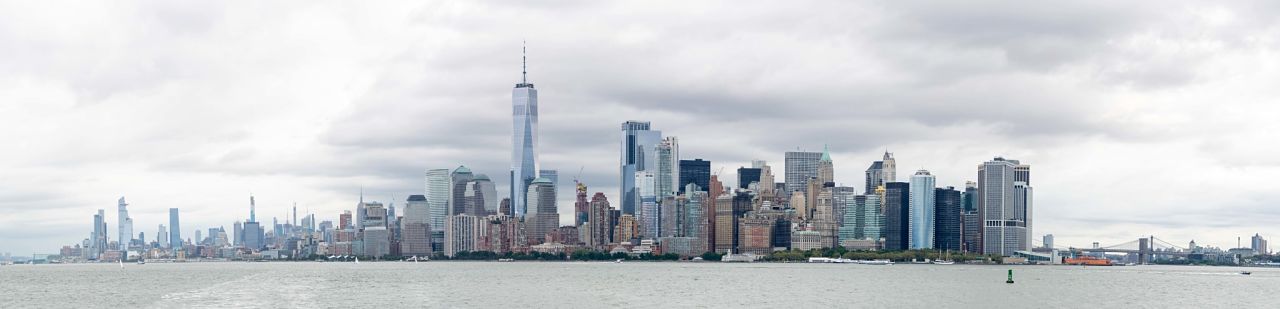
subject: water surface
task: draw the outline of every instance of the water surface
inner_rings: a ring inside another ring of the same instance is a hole
[[[216,308],[240,307],[261,308],[301,307],[318,308],[386,307],[491,308],[495,307],[576,308],[627,307],[719,307],[937,308],[1010,307],[1050,308],[1147,307],[1280,307],[1280,269],[1177,266],[1091,267],[1070,266],[874,265],[784,263],[755,263],[749,264],[649,262],[423,262],[341,263],[291,262],[257,263],[227,262],[223,263],[124,264],[13,265],[0,267],[0,306],[7,308],[58,307],[166,308],[185,307]],[[1016,284],[1005,284],[1007,269],[1014,269]],[[1240,270],[1252,271],[1252,275],[1239,275]]]

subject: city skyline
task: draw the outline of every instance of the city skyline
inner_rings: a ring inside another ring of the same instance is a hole
[[[836,184],[862,189],[867,165],[892,151],[901,183],[917,169],[929,170],[939,188],[978,180],[977,167],[996,156],[1015,158],[1036,166],[1035,236],[1053,233],[1058,244],[1118,243],[1151,233],[1166,239],[1233,248],[1235,237],[1275,234],[1279,197],[1269,176],[1278,174],[1277,146],[1264,145],[1275,108],[1264,105],[1273,93],[1263,82],[1233,82],[1233,75],[1260,81],[1275,80],[1280,68],[1266,61],[1249,73],[1239,66],[1255,52],[1276,53],[1275,42],[1251,42],[1229,32],[1263,20],[1244,15],[1224,22],[1214,14],[1249,14],[1242,10],[1207,10],[1188,19],[1219,31],[1206,38],[1170,29],[1167,33],[1117,22],[1128,17],[1166,26],[1180,19],[1100,8],[1113,14],[1083,14],[1095,7],[1068,7],[1063,11],[1106,26],[1081,33],[1054,32],[1059,20],[1047,19],[993,38],[967,37],[934,22],[917,29],[881,29],[890,23],[872,17],[851,25],[870,29],[870,35],[823,31],[793,22],[810,13],[744,5],[733,7],[727,20],[698,20],[690,32],[668,26],[635,26],[622,22],[597,22],[604,31],[570,39],[548,35],[565,30],[549,20],[564,19],[587,22],[584,13],[544,11],[503,23],[515,10],[482,3],[455,5],[460,10],[494,10],[494,17],[450,16],[462,24],[420,24],[410,12],[399,17],[299,30],[272,20],[251,19],[280,42],[263,42],[227,20],[245,14],[242,8],[224,7],[220,15],[176,8],[147,8],[196,18],[125,23],[137,14],[115,9],[96,19],[81,20],[68,27],[102,26],[127,40],[96,39],[49,28],[47,40],[90,49],[117,50],[122,57],[48,54],[38,39],[0,36],[0,42],[19,48],[0,62],[18,69],[3,73],[4,137],[20,146],[0,158],[11,177],[0,181],[0,253],[51,252],[89,236],[93,213],[126,196],[134,234],[168,222],[169,208],[181,209],[181,236],[246,220],[244,197],[253,191],[260,223],[274,217],[289,220],[294,202],[319,220],[336,220],[341,210],[352,210],[362,187],[365,199],[402,206],[406,197],[423,194],[425,170],[465,167],[497,179],[511,170],[511,83],[517,80],[521,42],[527,39],[540,90],[538,168],[563,172],[555,192],[561,224],[572,222],[575,178],[619,207],[618,125],[628,120],[649,121],[656,132],[680,138],[680,159],[711,161],[711,173],[736,188],[737,170],[757,159],[768,161],[778,182],[783,182],[785,151],[816,152],[830,144]],[[935,34],[957,52],[940,56],[925,47],[918,54],[886,55],[869,44],[890,33],[903,36],[890,43],[921,47]],[[854,3],[852,12],[911,21],[930,11],[909,6],[872,7]],[[659,12],[605,6],[605,14],[633,21],[658,20]],[[731,26],[752,27],[744,37],[699,42]],[[1166,43],[1237,42],[1226,47],[1161,48]],[[446,39],[450,31],[495,34],[463,43]],[[495,28],[530,22],[547,24],[498,34]],[[89,76],[53,63],[101,67]],[[1020,38],[1024,32],[1061,39],[1058,43]],[[117,235],[117,215],[107,214],[107,235]],[[15,28],[6,21],[40,22],[1,14],[2,29]],[[285,14],[281,21],[317,21],[315,16]],[[1150,50],[1157,60],[1135,60],[1130,53]],[[844,23],[843,17],[818,13],[817,21]],[[154,21],[168,31],[154,35],[142,31]],[[387,14],[404,8],[360,8],[368,13]],[[965,15],[1006,17],[1024,13],[1016,11]],[[49,8],[49,24],[69,19]],[[774,47],[778,40],[815,49]],[[769,37],[768,26],[793,35]],[[321,9],[322,16],[343,16],[341,10]],[[496,192],[511,192],[507,181],[498,181]],[[916,68],[918,59],[941,58]],[[190,51],[213,46],[215,54]],[[1098,51],[1064,48],[1082,44]],[[747,24],[761,15],[777,18]],[[154,44],[173,46],[150,52]],[[309,67],[327,70],[318,77]]]

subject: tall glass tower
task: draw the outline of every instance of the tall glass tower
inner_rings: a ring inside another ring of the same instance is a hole
[[[170,221],[169,230],[169,243],[172,248],[182,248],[183,242],[181,236],[179,224],[180,224],[179,217],[179,208],[170,208],[169,211]]]
[[[621,126],[622,136],[620,156],[620,209],[623,214],[634,214],[640,199],[636,187],[636,172],[645,171],[657,172],[659,167],[657,147],[662,143],[662,131],[650,130],[650,123],[646,121],[625,121]]]
[[[908,223],[909,233],[908,248],[913,249],[934,249],[936,222],[935,218],[936,196],[936,178],[926,170],[919,170],[910,178]]]
[[[132,220],[129,216],[127,209],[127,204],[124,197],[120,197],[118,201],[118,239],[119,249],[122,251],[126,251],[133,238],[132,227]]]
[[[527,82],[527,68],[522,64],[522,82],[516,85],[512,94],[513,117],[512,158],[510,177],[511,187],[509,191],[515,216],[522,217],[527,211],[528,205],[526,195],[529,186],[534,179],[538,177],[537,150],[538,133],[537,92],[533,84]],[[526,60],[522,50],[522,63]]]

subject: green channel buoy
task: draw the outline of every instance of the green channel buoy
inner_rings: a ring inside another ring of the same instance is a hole
[[[1010,269],[1008,271],[1008,278],[1006,282],[1008,284],[1012,284],[1014,283],[1013,276],[1013,271],[1014,270]]]

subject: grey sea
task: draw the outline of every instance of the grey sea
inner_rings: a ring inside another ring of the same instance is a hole
[[[218,263],[85,264],[0,266],[0,308],[412,308],[490,308],[501,307],[544,308],[672,307],[721,308],[729,307],[928,308],[1022,307],[1027,308],[1113,308],[1228,307],[1280,308],[1280,269],[1176,266],[1083,267],[1079,266],[874,265],[784,263],[753,263],[749,264],[648,262],[425,262],[339,263],[295,262],[255,263],[224,262]],[[1006,284],[1006,270],[1013,269],[1016,283]]]

